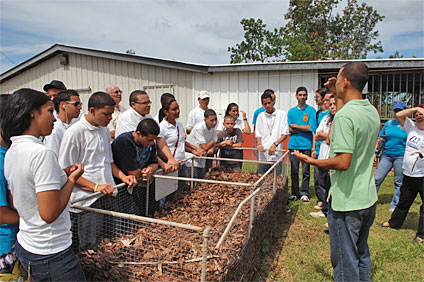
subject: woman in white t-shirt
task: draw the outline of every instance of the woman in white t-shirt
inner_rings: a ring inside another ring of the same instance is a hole
[[[238,104],[234,103],[230,103],[227,107],[226,111],[224,116],[230,115],[234,117],[236,121],[236,124],[234,128],[239,128],[242,132],[246,134],[250,134],[251,130],[247,120],[246,112],[242,110],[241,111],[243,116],[242,120],[240,117]],[[221,133],[219,132],[225,131],[224,120],[224,118],[219,122],[218,121],[217,130],[217,134]]]
[[[389,221],[380,224],[381,227],[390,227],[396,229],[400,229],[408,213],[410,207],[413,203],[418,193],[419,194],[422,202],[420,209],[420,213],[416,237],[412,240],[415,242],[424,243],[424,104],[421,104],[416,107],[398,112],[396,115],[400,124],[407,134],[406,148],[403,163],[403,183],[400,189],[400,195],[398,204],[393,212]],[[411,114],[415,114],[415,122],[408,118]]]
[[[334,95],[331,95],[329,103],[330,107],[330,113],[323,118],[320,123],[316,131],[316,141],[322,141],[320,147],[319,155],[318,159],[328,159],[330,156],[330,131],[333,119],[336,112],[336,101]],[[328,196],[328,192],[330,188],[331,183],[330,182],[329,170],[320,168],[318,168],[319,177],[318,178],[319,191],[324,199],[321,211],[315,212],[311,212],[310,215],[314,217],[326,217],[328,210],[328,204],[326,200]]]
[[[21,89],[12,94],[8,102],[1,125],[3,138],[6,143],[11,145],[5,156],[5,175],[13,197],[12,202],[20,216],[19,231],[17,235],[16,254],[23,266],[29,273],[34,281],[84,281],[85,277],[80,264],[71,247],[71,227],[69,211],[69,199],[76,181],[82,174],[84,170],[82,164],[77,164],[61,170],[55,153],[49,149],[41,142],[40,137],[51,134],[55,120],[53,104],[46,94],[30,89]]]

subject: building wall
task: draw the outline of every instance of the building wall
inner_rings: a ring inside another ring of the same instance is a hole
[[[146,89],[153,103],[151,109],[152,116],[156,115],[160,106],[160,95],[165,92],[170,92],[175,95],[180,104],[181,112],[181,119],[185,124],[186,118],[185,113],[190,111],[193,107],[193,76],[192,72],[141,64],[127,62],[77,54],[69,53],[69,64],[65,66],[60,65],[57,57],[51,58],[32,68],[6,81],[0,85],[1,93],[11,93],[16,90],[24,87],[36,89],[42,91],[44,85],[55,79],[63,81],[68,89],[78,89],[83,103],[83,111],[87,111],[88,98],[91,94],[97,91],[105,91],[106,87],[112,85],[116,85],[120,87],[123,92],[122,105],[128,109],[129,103],[129,96],[132,91],[138,89]],[[92,89],[83,91],[81,89]]]
[[[309,95],[307,102],[310,105],[315,107],[314,96],[314,92],[317,88],[319,83],[318,78],[318,71],[314,70],[302,71],[265,71],[233,72],[222,72],[210,74],[194,74],[194,94],[201,90],[208,90],[211,94],[211,98],[210,107],[216,110],[219,116],[224,115],[226,107],[229,103],[234,102],[238,104],[240,109],[246,111],[249,123],[251,124],[254,111],[261,106],[260,96],[265,90],[269,88],[273,89],[276,93],[277,98],[276,107],[286,111],[298,104],[295,95],[295,91],[300,86],[305,86],[308,90]],[[197,104],[197,96],[193,94],[193,103]]]

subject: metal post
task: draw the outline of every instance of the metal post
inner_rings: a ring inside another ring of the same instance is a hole
[[[149,186],[149,181],[147,181],[146,184],[146,199],[145,212],[145,216],[148,216],[149,198],[149,190],[150,190],[149,188],[150,184]]]
[[[251,198],[250,203],[250,214],[249,219],[248,232],[247,236],[249,240],[250,236],[253,225],[254,212],[255,206],[255,198],[256,198],[255,196]]]
[[[206,267],[207,261],[208,247],[209,233],[211,228],[208,226],[204,229],[203,236],[204,238],[203,245],[202,264],[201,279],[202,282],[205,282],[206,280]]]
[[[273,194],[275,195],[277,187],[277,167],[275,167],[274,169],[274,173],[273,188]]]
[[[192,164],[191,169],[191,180],[192,178],[191,183],[191,190],[194,189],[194,180],[193,182],[194,174],[194,158],[191,159]]]

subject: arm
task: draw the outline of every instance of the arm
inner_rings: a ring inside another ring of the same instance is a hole
[[[331,93],[333,93],[336,98],[336,106],[338,112],[344,105],[344,103],[342,99],[338,98],[336,88],[335,86],[337,78],[336,77],[332,77],[328,79],[328,81],[323,85],[325,86],[329,89]]]
[[[167,173],[172,172],[179,169],[179,164],[175,159],[171,153],[169,148],[164,138],[160,137],[156,139],[157,149],[157,153],[159,157],[163,160],[167,160],[165,167],[169,169],[164,169],[166,174]]]
[[[322,130],[318,130],[320,131],[317,131],[316,136],[316,141],[323,141],[327,139],[328,133],[326,133]]]
[[[185,144],[185,148],[186,152],[188,152],[198,156],[202,156],[206,153],[205,152],[204,150],[197,147],[186,141]]]
[[[200,148],[206,151],[207,151],[214,147],[215,143],[215,141],[214,140],[210,140],[208,143],[204,144],[200,144]]]
[[[49,224],[55,221],[60,215],[68,204],[73,188],[77,179],[83,174],[84,170],[82,163],[78,163],[73,166],[67,168],[65,171],[70,174],[67,181],[61,190],[52,190],[40,192],[36,194],[37,198],[38,208],[40,216],[45,222]]]
[[[303,132],[307,132],[310,131],[310,127],[311,125],[307,124],[309,125],[302,125],[292,124],[288,127],[293,131],[293,133]],[[291,131],[290,133],[292,133]]]
[[[271,155],[273,155],[275,153],[277,146],[273,143],[268,150],[268,154]],[[282,134],[278,140],[277,139],[276,143],[281,144],[286,139],[288,135],[286,135]]]
[[[262,142],[262,138],[260,137],[256,137],[255,140],[256,145],[257,143],[256,148],[257,148],[259,152],[264,152],[265,150],[261,142]]]
[[[302,161],[310,164],[315,165],[321,168],[328,169],[332,169],[341,171],[345,171],[349,169],[351,162],[352,158],[352,154],[350,153],[337,153],[336,156],[328,159],[320,159],[322,160],[315,159],[299,152],[299,151],[296,150],[291,154],[297,157]]]
[[[420,113],[424,115],[424,109],[419,107],[413,107],[415,108],[407,109],[403,110],[397,113],[396,116],[396,117],[401,125],[404,126],[405,121],[408,116],[415,113]]]
[[[128,171],[128,175],[133,175],[136,179],[142,178],[143,181],[149,181],[154,173],[155,172],[156,172],[158,168],[158,164],[154,163],[146,166],[145,168],[132,171]]]
[[[243,117],[244,126],[245,126],[243,130],[243,133],[248,134],[252,133],[251,132],[251,130],[247,120],[246,113],[245,111],[241,110]]]
[[[0,224],[18,224],[19,222],[19,215],[15,209],[14,208],[12,209],[6,206],[1,206],[0,209]],[[8,199],[10,199],[10,203],[12,207],[13,205],[13,198],[11,193],[9,192],[11,191],[7,191],[8,195]]]
[[[137,184],[138,183],[136,179],[137,178],[132,175],[126,175],[117,167],[115,163],[112,162],[111,165],[112,169],[112,173],[114,177],[121,179],[122,181],[123,182],[127,184],[131,187]]]

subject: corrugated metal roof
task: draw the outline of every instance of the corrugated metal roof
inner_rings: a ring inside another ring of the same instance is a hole
[[[176,69],[204,73],[224,72],[247,71],[267,71],[290,70],[307,70],[338,69],[346,63],[352,61],[361,61],[366,63],[370,69],[415,69],[419,68],[424,69],[424,58],[407,58],[385,59],[336,60],[304,61],[253,63],[207,65],[184,62],[130,54],[106,51],[86,48],[59,44],[55,44],[49,48],[20,64],[6,71],[0,75],[0,83],[9,79],[35,66],[52,57],[62,53],[74,53],[130,62]]]

